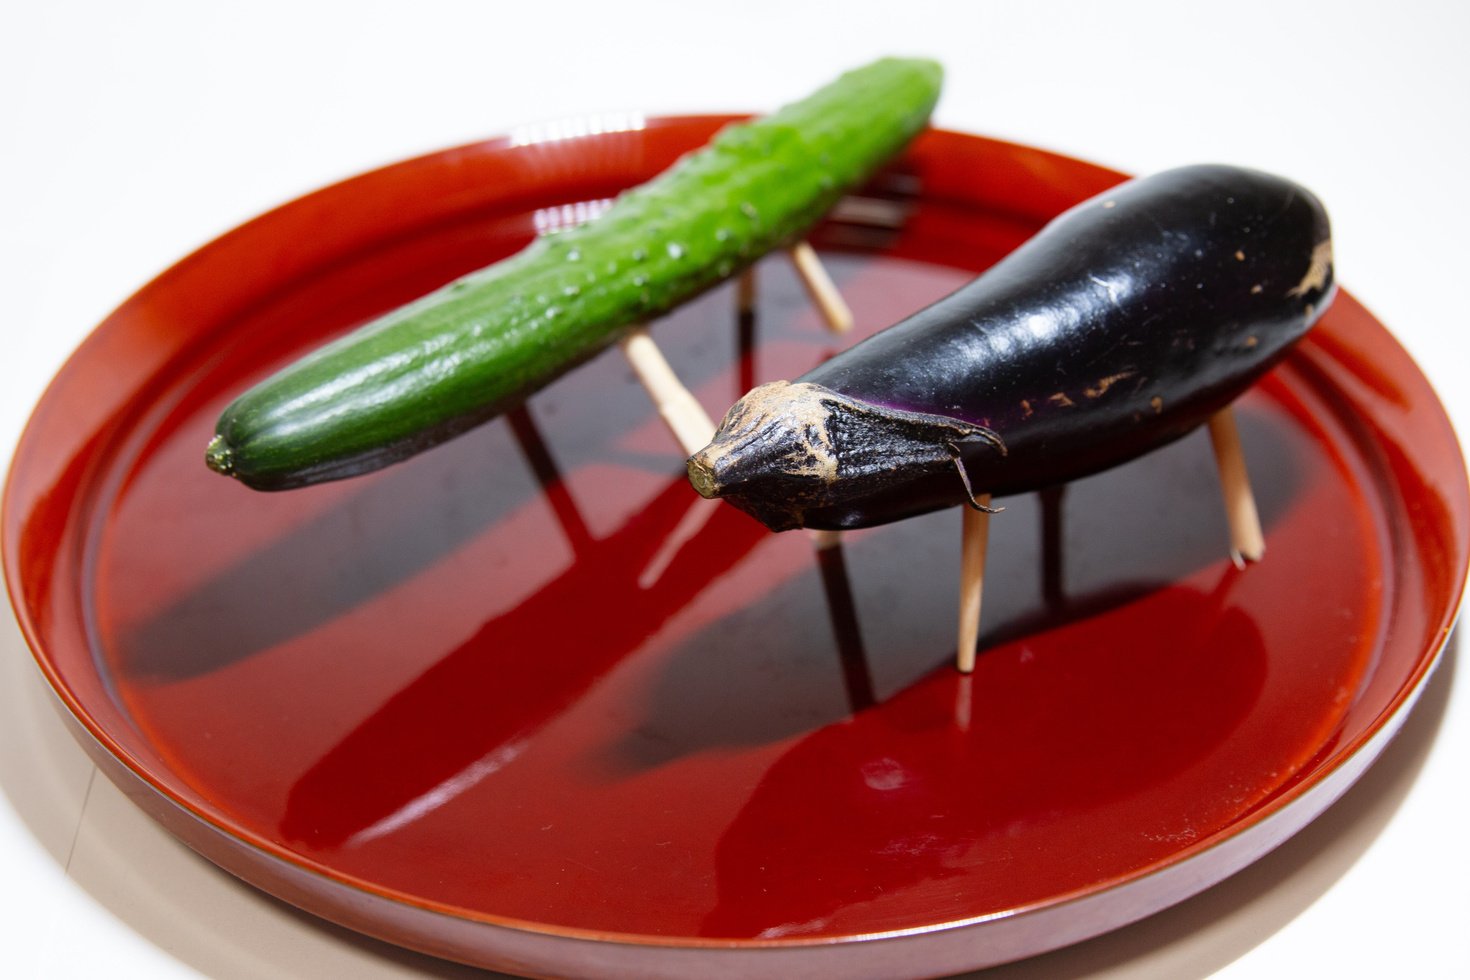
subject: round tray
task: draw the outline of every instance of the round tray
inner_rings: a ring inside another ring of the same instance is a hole
[[[513,972],[594,976],[941,975],[1027,956],[1115,928],[1198,892],[1255,859],[1315,817],[1367,767],[1401,724],[1437,660],[1463,591],[1470,512],[1463,458],[1428,384],[1382,326],[1345,292],[1296,352],[1236,407],[1270,550],[1260,565],[1233,567],[1209,448],[1199,435],[1053,495],[1012,497],[992,526],[981,658],[968,678],[953,670],[958,515],[946,512],[845,536],[843,548],[817,554],[804,534],[772,535],[733,509],[700,501],[682,478],[682,457],[615,353],[590,361],[532,398],[527,407],[412,460],[364,478],[281,494],[256,494],[206,471],[201,456],[220,408],[246,385],[328,338],[600,207],[706,140],[728,117],[675,117],[594,135],[480,143],[401,163],[314,193],[240,227],[167,271],[106,319],[57,376],[24,435],[6,488],[4,569],[22,627],[80,740],[105,772],[170,830],[224,868],[324,918],[429,953]],[[947,293],[1033,233],[1048,217],[1122,179],[1114,172],[1024,147],[934,130],[813,236],[858,317],[854,340]],[[797,375],[835,349],[785,264],[763,262],[758,315],[742,324],[724,286],[655,325],[655,338],[714,417],[754,383]]]

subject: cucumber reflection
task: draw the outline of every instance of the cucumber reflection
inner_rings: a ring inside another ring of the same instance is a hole
[[[524,741],[563,710],[681,608],[711,580],[736,563],[768,533],[743,515],[722,507],[679,550],[653,589],[639,585],[639,574],[691,505],[703,504],[680,478],[671,482],[618,532],[582,546],[577,561],[511,610],[495,618],[391,698],[299,778],[289,793],[280,832],[321,849],[364,842],[388,833],[454,798],[514,758]]]

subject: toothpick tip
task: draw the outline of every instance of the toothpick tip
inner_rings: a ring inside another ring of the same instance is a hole
[[[1255,548],[1230,548],[1230,558],[1236,568],[1243,571],[1249,565],[1261,561],[1265,552],[1265,546],[1262,544]]]
[[[814,530],[810,532],[813,545],[817,551],[825,551],[840,546],[842,542],[841,532],[828,530]]]

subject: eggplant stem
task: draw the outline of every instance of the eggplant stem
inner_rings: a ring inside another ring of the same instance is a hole
[[[997,449],[1001,456],[1008,456],[1008,450],[1004,441],[998,433],[988,428],[981,426],[974,426],[974,434],[977,435]]]
[[[951,441],[945,444],[949,452],[962,482],[970,508],[989,514],[1001,513],[1005,508],[994,508],[985,503],[981,503],[973,491],[972,485],[964,466],[960,450]],[[989,500],[989,494],[984,494],[985,499]]]

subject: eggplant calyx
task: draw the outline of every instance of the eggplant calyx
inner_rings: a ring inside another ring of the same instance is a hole
[[[994,514],[1002,512],[1004,508],[998,508],[980,503],[975,494],[964,463],[963,450],[951,441],[947,446],[966,495],[968,506],[975,510],[988,514]],[[1000,448],[1004,453],[1004,447],[1002,443]]]
[[[1004,454],[1002,437],[983,426],[945,416],[875,405],[808,382],[778,381],[759,386],[740,399],[726,415],[711,443],[687,461],[690,483],[705,498],[723,498],[776,531],[804,526],[806,511],[840,505],[912,479],[915,474],[953,469],[959,447],[981,444]]]

